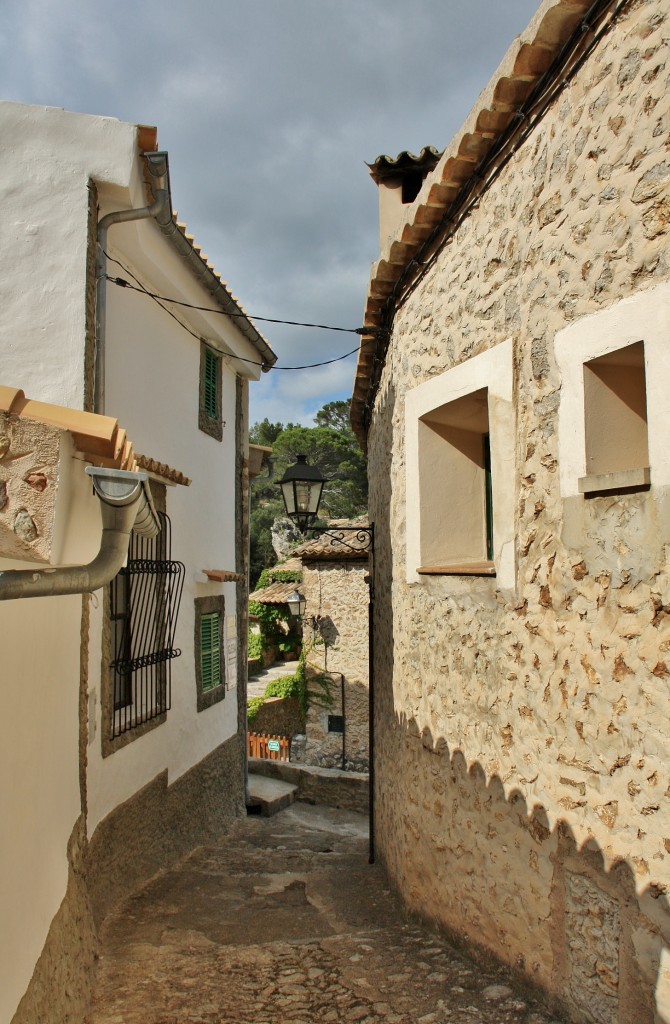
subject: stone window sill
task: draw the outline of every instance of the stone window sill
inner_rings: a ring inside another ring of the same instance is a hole
[[[416,570],[419,575],[471,576],[488,577],[495,577],[496,571],[494,562],[490,561],[483,561],[481,562],[465,563],[440,566],[428,566],[420,567]]]
[[[635,469],[605,474],[596,474],[579,478],[578,483],[579,492],[587,496],[595,496],[613,493],[623,493],[648,489],[651,483],[649,466]]]

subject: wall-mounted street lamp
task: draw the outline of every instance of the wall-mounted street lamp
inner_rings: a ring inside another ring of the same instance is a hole
[[[287,468],[282,479],[279,483],[282,493],[287,515],[295,522],[303,534],[315,519],[318,511],[324,484],[326,479],[317,467],[308,466],[305,455],[297,455],[297,461],[294,465]]]
[[[286,601],[291,616],[297,618],[301,618],[304,614],[306,606],[306,600],[302,594],[301,595],[296,588]]]
[[[295,464],[287,468],[280,483],[287,516],[295,523],[304,537],[311,535],[326,537],[333,548],[343,547],[353,551],[367,552],[369,564],[368,645],[369,741],[369,863],[374,863],[375,857],[374,812],[374,526],[313,526],[317,515],[324,485],[327,481],[318,468],[309,465],[305,455],[297,455]],[[306,601],[297,591],[287,600],[292,615],[304,615]]]

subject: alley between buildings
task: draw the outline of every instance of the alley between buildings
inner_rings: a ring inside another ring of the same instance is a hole
[[[200,847],[170,870],[160,874],[133,895],[104,925],[91,1024],[334,1024],[440,1024],[559,1024],[498,965],[474,963],[429,929],[408,917],[388,887],[381,866],[367,863],[367,819],[359,814],[299,803],[272,818],[248,817],[216,845]]]

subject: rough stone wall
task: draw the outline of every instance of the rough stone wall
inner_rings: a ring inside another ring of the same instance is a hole
[[[305,724],[298,700],[294,698],[268,698],[259,710],[253,721],[249,731],[260,734],[290,737],[304,732]]]
[[[322,804],[367,814],[369,809],[369,781],[368,774],[311,765],[296,765],[292,763],[256,758],[249,758],[250,771],[254,774],[277,779],[298,787],[298,800],[314,804]]]
[[[306,762],[338,767],[342,760],[342,738],[340,734],[328,734],[328,713],[339,715],[343,713],[340,676],[344,677],[345,761],[349,768],[366,771],[368,763],[368,616],[369,588],[366,579],[368,572],[367,559],[344,562],[324,561],[303,563],[303,591],[307,603],[304,620],[308,638],[311,616],[319,617],[319,628],[311,634],[308,663],[321,671],[335,674],[331,688],[333,703],[332,709],[312,707],[308,715],[307,731],[309,749]]]
[[[346,769],[348,747],[346,725],[344,730],[329,731],[329,716],[340,716],[344,719],[342,695],[345,684],[344,677],[338,673],[326,673],[316,667],[308,667],[307,674],[308,705],[305,720],[304,736],[295,737],[291,750],[291,762],[328,768]],[[354,767],[350,760],[348,767]]]
[[[49,562],[53,542],[61,440],[63,431],[57,427],[26,419],[3,412],[0,416],[0,533],[4,557],[40,562]]]
[[[667,696],[670,595],[666,514],[668,496],[657,491],[590,499],[581,529],[600,539],[587,547],[558,493],[557,416],[562,387],[552,347],[556,330],[670,277],[670,79],[668,3],[655,0],[634,1],[486,194],[405,304],[398,311],[369,435],[370,513],[376,524],[376,828],[379,854],[411,906],[519,968],[559,997],[578,1021],[642,1023],[668,1012],[670,984],[660,959],[670,942],[667,890],[670,883],[670,779],[667,761]],[[516,592],[499,592],[495,580],[431,577],[409,586],[405,580],[405,501],[404,394],[422,382],[510,337],[514,342]]]
[[[98,925],[117,902],[125,897],[137,886],[196,846],[213,840],[225,832],[244,811],[244,738],[238,734],[219,747],[192,769],[168,787],[166,771],[127,802],[116,808],[97,828],[89,844],[87,863],[87,873],[94,918]]]

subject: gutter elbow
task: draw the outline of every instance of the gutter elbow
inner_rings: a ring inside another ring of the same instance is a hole
[[[99,552],[93,560],[85,565],[29,570],[8,570],[0,573],[0,600],[11,600],[32,597],[57,596],[92,592],[101,588],[111,581],[123,566],[127,557],[130,533],[134,529],[146,536],[156,536],[159,526],[148,488],[146,474],[87,467],[86,472],[93,478],[94,490],[100,501],[103,525]]]

